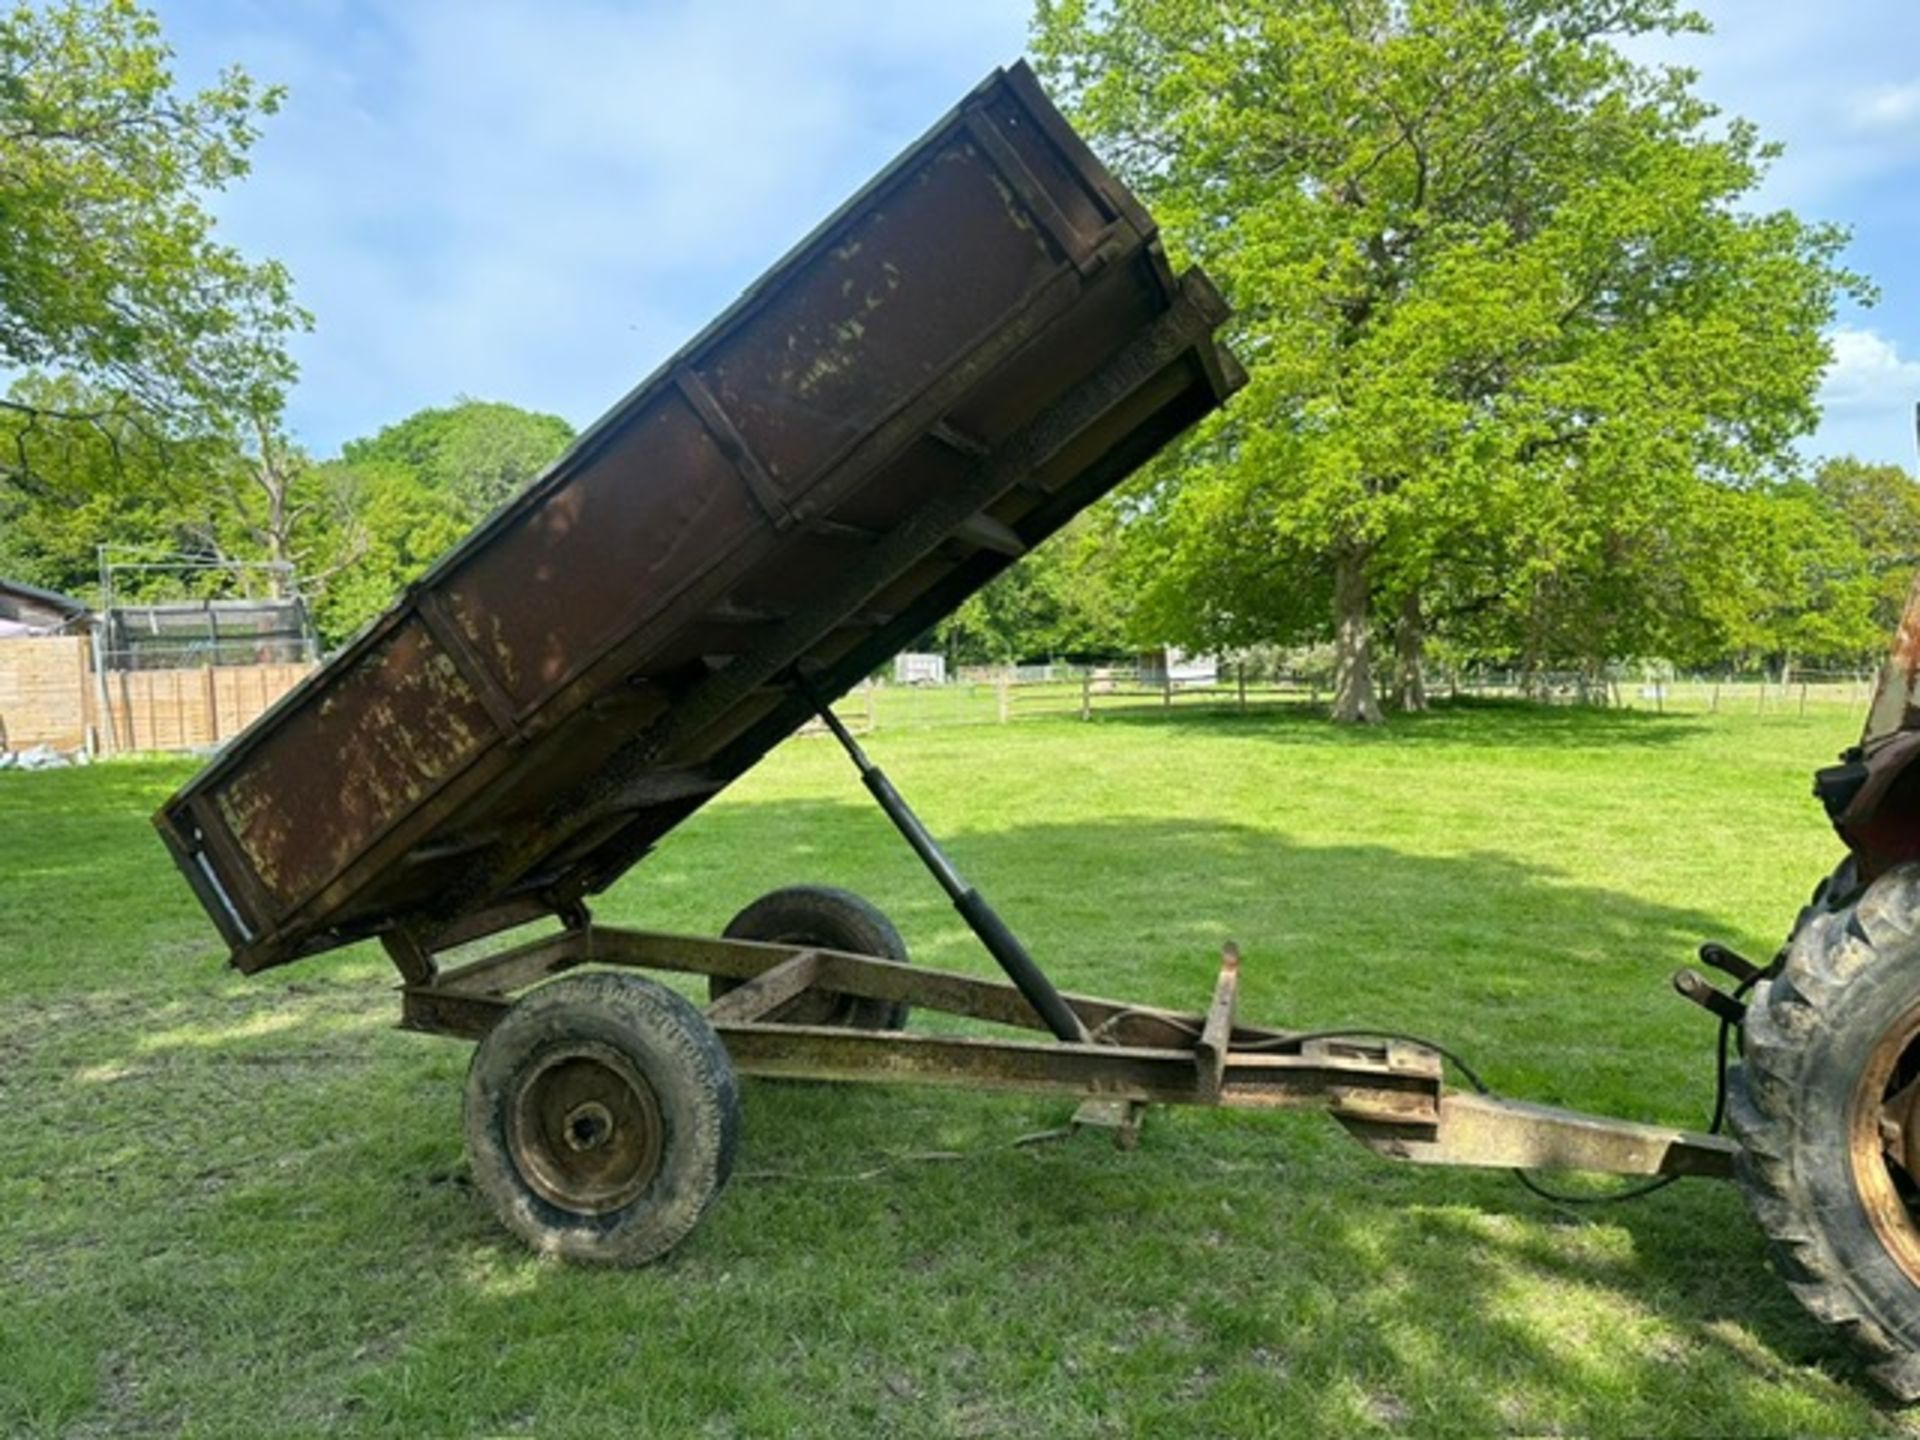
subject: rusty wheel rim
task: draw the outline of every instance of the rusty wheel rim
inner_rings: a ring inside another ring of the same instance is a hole
[[[600,1215],[619,1209],[642,1194],[659,1171],[664,1145],[664,1127],[656,1093],[627,1056],[612,1047],[592,1042],[577,1042],[546,1053],[520,1080],[507,1114],[506,1137],[512,1158],[531,1189],[563,1210]]]
[[[1849,1116],[1849,1156],[1855,1189],[1882,1244],[1913,1285],[1920,1286],[1920,1150],[1920,1005],[1914,1006],[1888,1027],[1874,1044],[1855,1090]]]

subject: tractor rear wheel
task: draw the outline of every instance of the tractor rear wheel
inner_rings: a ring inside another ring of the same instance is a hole
[[[724,930],[724,937],[840,951],[904,963],[910,960],[906,943],[889,919],[876,906],[849,891],[823,886],[793,886],[767,893],[738,913]],[[805,991],[767,1017],[788,1024],[820,1025],[872,1031],[904,1030],[910,1009],[907,1003]],[[716,977],[710,981],[710,997],[717,999],[740,983]]]
[[[1771,1241],[1776,1266],[1811,1315],[1847,1335],[1881,1385],[1903,1400],[1920,1399],[1920,865],[1903,866],[1860,888],[1848,863],[1814,893],[1776,970],[1756,985],[1742,1028],[1742,1061],[1730,1074],[1729,1117],[1742,1149],[1736,1172],[1749,1207]]]

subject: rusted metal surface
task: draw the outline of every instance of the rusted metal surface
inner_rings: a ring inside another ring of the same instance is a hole
[[[1205,1013],[1174,1011],[1066,994],[1096,1043],[1080,1044],[989,1036],[871,1032],[772,1020],[769,1013],[808,993],[878,999],[1031,1031],[1045,1026],[1013,984],[804,946],[595,927],[544,939],[402,988],[402,1025],[423,1031],[478,1039],[505,1015],[517,991],[580,964],[608,964],[743,981],[707,1011],[737,1070],[744,1074],[847,1082],[902,1083],[1068,1096],[1082,1100],[1073,1124],[1112,1130],[1122,1146],[1135,1142],[1145,1105],[1153,1104],[1325,1110],[1370,1148],[1387,1157],[1429,1164],[1580,1170],[1632,1175],[1726,1176],[1735,1146],[1721,1137],[1446,1091],[1440,1055],[1424,1046],[1394,1039],[1297,1037],[1287,1030],[1246,1025],[1233,1018],[1239,978],[1238,953],[1228,950],[1212,1004]]]
[[[506,997],[549,976],[582,964],[597,963],[747,981],[788,960],[800,947],[778,943],[597,926],[546,937],[442,973],[431,987],[408,987],[404,993],[448,997]],[[819,948],[815,987],[829,993],[913,1006],[1020,1029],[1044,1030],[1045,1026],[1028,1001],[1010,984],[966,974]],[[1068,992],[1064,997],[1098,1043],[1191,1047],[1206,1023],[1206,1015]],[[1274,1046],[1290,1039],[1288,1031],[1236,1022],[1230,1031],[1234,1045]]]
[[[724,994],[710,1004],[706,1012],[708,1020],[715,1024],[750,1021],[774,1017],[816,982],[820,966],[820,953],[816,950],[802,950]]]
[[[1869,880],[1893,866],[1920,858],[1920,745],[1920,578],[1916,578],[1868,713],[1860,744],[1842,756],[1839,764],[1818,771],[1814,787],[1838,833],[1858,861],[1861,880]]]
[[[1920,577],[1916,579],[1890,649],[1887,662],[1880,675],[1863,733],[1863,745],[1871,745],[1920,728]]]
[[[583,1039],[552,1046],[517,1081],[506,1112],[506,1144],[520,1173],[539,1197],[574,1212],[599,1215],[618,1211],[646,1189],[658,1172],[667,1140],[658,1098],[631,1058],[613,1046]]]
[[[1241,957],[1237,947],[1230,943],[1224,947],[1215,992],[1194,1048],[1204,1088],[1217,1094],[1223,1085],[1238,995]]]
[[[242,969],[257,970],[370,935],[406,932],[428,951],[546,914],[570,913],[812,714],[798,675],[835,697],[1225,399],[1241,376],[1212,338],[1226,311],[1203,276],[1170,273],[1149,216],[1085,148],[1021,66],[993,76],[586,434],[554,467],[453,551],[345,652],[266,715],[159,812],[156,823]]]
[[[1920,1285],[1920,1220],[1915,1213],[1914,1185],[1920,1182],[1920,1008],[1893,1017],[1868,1055],[1848,1109],[1847,1153],[1854,1189],[1882,1246],[1913,1284]]]
[[[1386,1157],[1422,1164],[1539,1170],[1563,1170],[1638,1176],[1683,1175],[1727,1179],[1739,1147],[1726,1137],[1585,1114],[1480,1095],[1448,1093],[1440,1102],[1436,1123],[1429,1134],[1409,1132],[1391,1123],[1336,1113],[1349,1130],[1369,1148]]]

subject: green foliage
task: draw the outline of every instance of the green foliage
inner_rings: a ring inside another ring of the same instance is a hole
[[[932,643],[955,664],[1000,664],[1019,661],[1080,660],[1114,657],[1126,649],[1129,603],[1125,582],[1115,565],[1122,555],[1114,540],[1112,511],[1100,507],[1071,521],[1064,530],[973,596],[935,630]]]
[[[314,587],[314,613],[324,641],[337,643],[383,610],[397,594],[495,507],[527,484],[563,452],[574,434],[560,417],[523,410],[508,404],[462,399],[450,407],[424,409],[368,437],[346,442],[339,460],[313,467],[309,483],[326,559],[323,584]]]
[[[321,588],[313,606],[316,624],[326,642],[336,644],[386,608],[401,590],[465,534],[472,524],[463,508],[421,474],[396,461],[339,461],[316,466],[313,479],[333,498],[333,513],[341,518],[332,534],[332,547],[343,563]]]
[[[1883,638],[1898,624],[1916,573],[1920,568],[1920,484],[1901,466],[1864,462],[1849,456],[1829,459],[1820,466],[1812,480],[1816,492],[1840,519],[1859,548],[1864,565],[1872,577],[1872,624]]]
[[[33,438],[35,465],[30,469],[0,470],[0,574],[87,598],[96,592],[99,572],[98,547],[103,544],[179,547],[186,520],[173,489],[167,465],[129,419],[108,409],[91,425],[49,425]],[[96,396],[73,381],[32,377],[16,384],[13,393],[38,410],[76,411],[95,408]],[[26,411],[0,411],[0,444],[33,421]]]
[[[236,67],[197,95],[177,91],[157,19],[128,0],[60,0],[46,5],[17,4],[0,18],[0,368],[65,372],[84,384],[93,400],[84,412],[38,409],[18,391],[2,404],[41,423],[13,428],[7,470],[31,469],[36,446],[65,424],[104,423],[173,435],[229,430],[245,414],[275,410],[294,373],[283,339],[309,319],[293,302],[288,274],[276,262],[252,262],[218,240],[204,199],[245,175],[259,120],[278,108],[280,90],[260,87]]]
[[[1332,627],[1313,613],[1341,574],[1354,636],[1341,661],[1366,673],[1366,618],[1395,615],[1410,592],[1437,618],[1460,609],[1530,660],[1624,652],[1686,625],[1698,587],[1673,581],[1661,557],[1717,558],[1686,531],[1714,512],[1714,486],[1756,486],[1791,468],[1790,442],[1810,429],[1835,298],[1866,287],[1838,265],[1841,231],[1743,208],[1774,153],[1744,121],[1718,122],[1682,72],[1636,65],[1617,48],[1621,39],[1702,27],[1672,0],[1266,0],[1228,8],[1197,0],[1040,0],[1034,32],[1042,64],[1096,143],[1152,203],[1177,250],[1205,264],[1229,294],[1250,386],[1180,465],[1159,471],[1146,542],[1169,561],[1154,606],[1185,641],[1313,638]]]
[[[342,458],[352,465],[381,464],[402,466],[432,491],[449,499],[471,524],[516,493],[562,453],[575,436],[571,426],[558,416],[527,411],[509,404],[461,398],[451,407],[425,409],[370,436],[343,445]]]

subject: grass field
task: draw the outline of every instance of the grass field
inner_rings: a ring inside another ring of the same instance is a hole
[[[1911,1433],[1766,1269],[1762,1244],[1731,1187],[1690,1181],[1639,1203],[1573,1216],[1533,1198],[1503,1175],[1396,1168],[1359,1150],[1323,1117],[1157,1112],[1131,1155],[1092,1137],[1014,1149],[1011,1140],[1064,1121],[1069,1105],[960,1093],[747,1083],[744,1169],[703,1229],[667,1263],[639,1272],[590,1272],[536,1260],[500,1232],[470,1188],[458,1133],[463,1046],[396,1032],[386,963],[364,947],[247,981],[222,969],[211,933],[144,820],[187,767],[126,764],[0,780],[0,1431],[87,1434],[998,1435]],[[1299,713],[1050,721],[872,737],[875,754],[1063,985],[1198,1009],[1229,936],[1247,952],[1242,1014],[1279,1024],[1405,1027],[1461,1049],[1502,1091],[1639,1118],[1700,1124],[1711,1101],[1710,1023],[1666,984],[1706,936],[1764,956],[1837,850],[1806,787],[1856,723],[1837,709],[1800,717],[1461,709],[1373,734],[1341,734]],[[810,878],[851,886],[889,909],[924,962],[985,971],[988,964],[826,741],[786,745],[601,902],[606,919],[711,932],[762,890]]]

